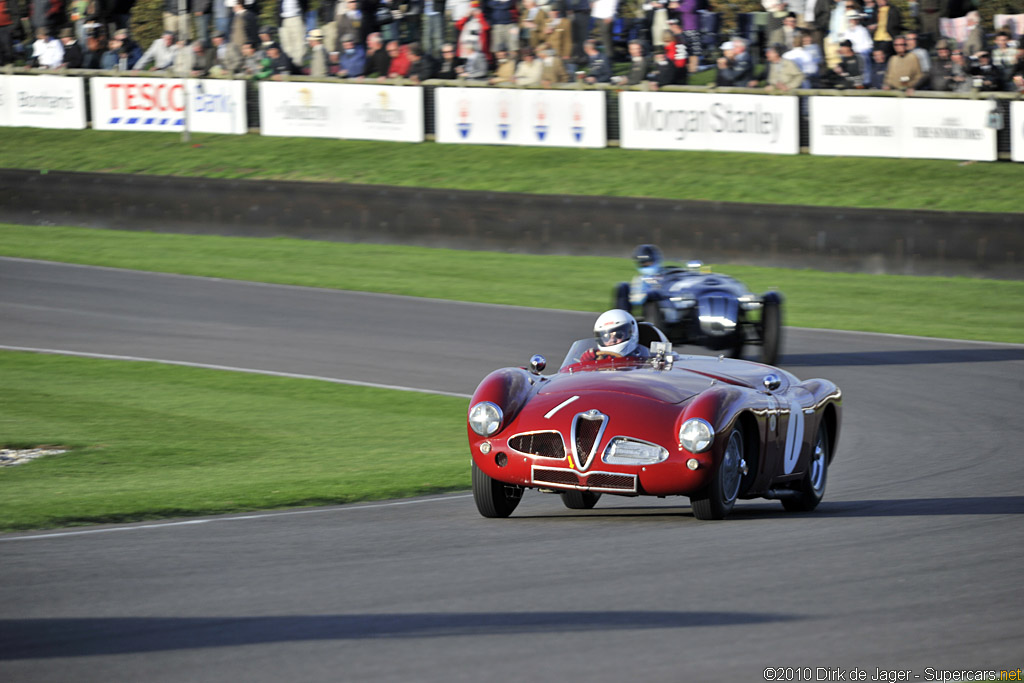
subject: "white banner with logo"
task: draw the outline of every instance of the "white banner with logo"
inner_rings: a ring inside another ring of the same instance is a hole
[[[97,77],[90,80],[93,128],[100,130],[119,130],[173,132],[182,131],[186,124],[186,102],[189,106],[188,125],[191,132],[211,133],[244,134],[247,130],[244,81],[201,79],[141,78],[107,78]]]
[[[90,79],[93,128],[99,130],[121,130],[171,132],[183,130],[185,117],[185,84],[184,80],[165,78],[97,78]]]
[[[188,101],[188,125],[190,131],[201,133],[245,134],[247,130],[246,90],[245,81],[218,79],[186,79]]]
[[[0,126],[14,126],[61,129],[85,129],[86,123],[84,80],[80,77],[0,75]]]
[[[596,91],[549,90],[521,90],[498,88],[474,88],[440,87],[435,90],[435,132],[438,143],[603,148],[607,145],[605,93]]]
[[[1010,103],[1009,121],[1004,123],[1011,129],[1011,157],[1013,161],[1020,162],[1024,162],[1024,102],[1019,101],[1015,101]]]
[[[859,97],[810,97],[810,153],[817,155],[895,157],[990,161],[996,160],[996,130],[989,125],[994,104],[990,102],[965,100]]]
[[[261,134],[271,136],[317,137],[415,142],[424,140],[423,114],[423,88],[365,84],[331,84],[264,81],[260,83]]]
[[[620,144],[623,148],[646,149],[735,151],[783,154],[797,154],[799,150],[798,98],[790,96],[767,96],[738,94],[645,92],[623,91],[619,99],[620,123]]]

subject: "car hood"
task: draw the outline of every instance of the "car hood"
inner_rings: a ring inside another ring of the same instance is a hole
[[[667,403],[680,403],[699,393],[710,386],[711,382],[710,378],[689,372],[669,371],[661,371],[649,369],[620,369],[613,370],[587,371],[569,373],[561,373],[551,378],[538,393],[545,395],[565,394],[570,395],[580,395],[592,392],[610,392],[643,397]]]

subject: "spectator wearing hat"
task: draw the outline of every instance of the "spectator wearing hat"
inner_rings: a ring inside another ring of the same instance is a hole
[[[154,40],[139,60],[132,67],[133,71],[144,70],[152,64],[154,71],[169,71],[173,66],[178,49],[173,32],[165,31],[162,36]]]
[[[716,76],[716,86],[747,87],[753,80],[753,71],[750,56],[746,49],[746,41],[740,37],[721,44],[722,56],[717,59],[718,72]]]
[[[41,27],[36,30],[36,40],[33,44],[31,57],[28,64],[34,68],[47,69],[61,68],[64,60],[64,49],[61,41],[51,36],[49,28]]]
[[[260,45],[260,39],[258,33],[256,15],[245,7],[242,0],[235,0],[228,34],[230,42],[236,46],[241,52],[244,43],[253,43],[255,47]]]
[[[291,75],[301,74],[301,71],[283,50],[278,42],[273,42],[265,49],[264,64],[264,69],[258,77],[273,80],[282,80]]]
[[[953,56],[953,51],[947,39],[940,39],[936,44],[936,56],[932,59],[929,77],[931,90],[945,92],[969,92],[971,83],[969,72],[962,57],[962,53],[957,48],[955,60]]]
[[[992,63],[991,54],[988,50],[982,50],[975,54],[976,62],[971,66],[972,86],[978,90],[985,92],[994,92],[1003,90],[1004,84],[1003,78],[1001,70]]]
[[[866,65],[862,57],[854,52],[851,40],[844,40],[839,43],[838,50],[839,62],[825,73],[822,78],[823,84],[827,87],[839,89],[846,89],[863,88]]]
[[[304,70],[306,74],[316,77],[325,77],[329,75],[330,65],[330,56],[328,50],[324,47],[323,40],[324,32],[320,29],[313,29],[307,34],[308,49],[306,53],[306,66]]]
[[[871,51],[874,47],[872,38],[868,30],[863,24],[863,16],[855,10],[847,10],[848,28],[846,38],[851,42],[853,51],[862,57],[866,65],[870,62]]]
[[[341,50],[339,51],[337,76],[341,78],[353,78],[362,77],[367,71],[367,59],[366,50],[356,42],[356,38],[351,34],[346,34],[341,37]],[[381,75],[387,74],[385,70]]]
[[[309,0],[278,0],[275,15],[279,29],[280,44],[284,51],[295,64],[303,63],[306,51],[306,43],[305,16],[309,9]]]
[[[61,67],[71,69],[78,69],[82,67],[84,58],[83,51],[81,46],[75,37],[73,29],[67,26],[60,31],[59,38],[64,50]]]

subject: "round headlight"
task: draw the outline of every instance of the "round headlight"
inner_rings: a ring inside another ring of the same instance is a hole
[[[489,436],[497,432],[501,425],[503,417],[501,409],[494,403],[488,401],[484,401],[476,404],[470,409],[468,418],[470,426],[476,434],[483,436]]]
[[[699,418],[692,418],[683,423],[679,433],[680,446],[693,453],[700,453],[710,448],[714,438],[714,430],[708,422]]]

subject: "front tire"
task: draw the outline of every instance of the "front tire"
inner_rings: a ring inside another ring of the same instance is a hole
[[[480,514],[487,518],[507,518],[517,507],[522,497],[523,487],[504,483],[490,477],[472,463],[472,487],[474,501]]]
[[[706,490],[698,497],[691,497],[691,505],[695,518],[702,520],[722,520],[731,512],[739,493],[745,465],[744,454],[744,438],[740,426],[735,426],[729,434],[725,451],[718,469],[713,474]]]
[[[827,481],[827,473],[829,458],[829,445],[827,425],[822,421],[817,434],[813,451],[806,475],[799,485],[799,492],[798,496],[783,498],[781,502],[786,510],[792,512],[809,512],[814,510],[823,498]]]
[[[560,496],[565,507],[572,510],[588,510],[593,508],[601,497],[601,493],[596,493],[572,490],[573,491],[564,491],[560,492]]]

